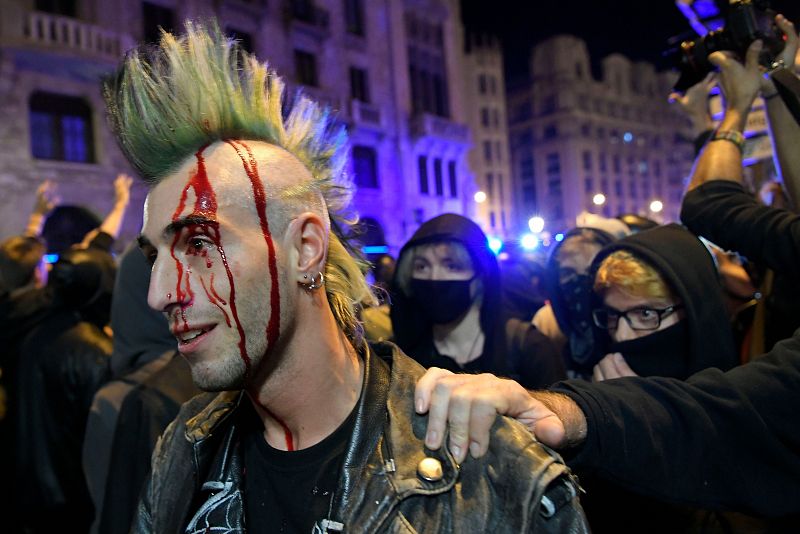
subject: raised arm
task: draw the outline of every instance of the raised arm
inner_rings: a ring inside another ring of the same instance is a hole
[[[39,237],[41,233],[45,219],[59,202],[56,190],[56,185],[46,179],[37,189],[35,204],[30,216],[25,230],[24,235],[32,237]]]
[[[725,249],[735,250],[756,261],[761,261],[774,270],[792,274],[800,272],[800,218],[793,213],[760,205],[742,185],[742,152],[735,139],[742,135],[748,111],[760,87],[761,79],[757,58],[761,48],[761,41],[757,41],[749,48],[744,66],[729,53],[717,52],[708,58],[720,68],[719,80],[726,98],[725,114],[717,134],[728,138],[709,141],[695,164],[690,184],[682,204],[681,220],[693,233],[703,236]]]
[[[87,247],[100,232],[105,233],[113,239],[118,238],[130,198],[130,190],[132,183],[132,178],[125,174],[118,174],[114,182],[114,202],[112,208],[107,215],[98,228],[91,231],[85,236],[81,244],[82,247]]]
[[[800,142],[800,125],[792,115],[780,96],[771,80],[766,77],[762,77],[761,92],[765,102],[768,121],[773,150],[773,157],[787,193],[795,210],[800,209],[800,151],[797,146]],[[798,35],[793,23],[780,14],[776,18],[776,23],[786,36],[786,40],[784,50],[777,59],[783,64],[785,68],[794,69],[799,42]]]

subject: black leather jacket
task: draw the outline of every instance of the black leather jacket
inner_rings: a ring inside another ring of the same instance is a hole
[[[572,477],[558,455],[537,443],[523,426],[507,418],[498,418],[488,454],[479,460],[469,458],[459,467],[447,450],[432,451],[424,447],[426,418],[415,413],[413,405],[414,384],[424,370],[390,343],[374,345],[365,358],[365,379],[357,409],[357,418],[328,520],[319,531],[364,533],[387,532],[537,532],[582,533],[588,531]],[[240,457],[234,413],[242,399],[240,391],[200,395],[184,405],[178,418],[167,428],[153,456],[153,465],[132,532],[180,533],[205,530],[207,523],[186,527],[198,509],[224,503],[228,532],[245,532]],[[425,457],[437,458],[443,469],[441,480],[429,481],[418,476],[418,466]]]

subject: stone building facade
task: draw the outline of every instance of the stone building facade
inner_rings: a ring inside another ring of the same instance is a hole
[[[0,21],[0,105],[4,119],[0,124],[0,211],[0,237],[21,231],[33,204],[35,187],[45,178],[57,182],[63,203],[85,205],[102,216],[112,203],[112,181],[117,172],[130,172],[105,123],[99,80],[113,69],[125,51],[143,41],[154,41],[160,27],[178,29],[183,19],[216,17],[222,28],[271,65],[288,81],[291,91],[299,89],[333,108],[351,132],[352,172],[359,189],[354,207],[366,224],[368,245],[386,245],[395,252],[422,222],[444,211],[473,215],[475,186],[466,160],[471,141],[461,84],[464,76],[463,35],[458,0],[113,0],[3,0]],[[135,184],[121,243],[135,236],[140,228],[144,186]]]
[[[498,41],[492,38],[480,36],[471,38],[467,47],[464,90],[469,103],[467,107],[468,121],[473,137],[473,145],[469,155],[469,166],[474,174],[476,187],[485,194],[485,200],[476,203],[475,219],[489,235],[506,240],[513,235],[514,208],[506,103],[506,97],[502,51]]]
[[[674,80],[671,74],[656,71],[651,64],[631,61],[617,53],[602,59],[600,80],[593,76],[586,42],[574,36],[560,34],[536,46],[531,53],[529,82],[508,92],[509,128],[518,229],[525,229],[529,216],[540,215],[546,220],[546,229],[554,233],[573,227],[576,215],[584,210],[609,216],[635,212],[661,221],[677,221],[683,187],[694,157],[691,125],[679,110],[669,105],[667,98]],[[656,213],[649,209],[653,200],[662,201],[663,211]],[[592,202],[597,193],[605,195],[605,203],[599,206]]]

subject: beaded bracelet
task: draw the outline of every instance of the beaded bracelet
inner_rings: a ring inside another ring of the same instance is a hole
[[[718,130],[712,135],[711,141],[725,140],[734,143],[741,153],[743,151],[744,141],[744,137],[742,133],[738,131],[732,130]]]

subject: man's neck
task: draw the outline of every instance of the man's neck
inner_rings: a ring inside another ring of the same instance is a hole
[[[440,353],[448,355],[461,365],[470,362],[482,354],[485,336],[481,329],[480,320],[480,301],[476,300],[464,316],[458,322],[445,325],[433,325],[433,338],[435,347]]]
[[[264,437],[273,448],[284,450],[296,450],[308,448],[318,443],[335,431],[346,419],[353,409],[359,398],[364,377],[364,362],[331,316],[329,321],[324,319],[318,323],[316,331],[310,334],[298,328],[290,340],[281,348],[283,365],[268,377],[248,388],[248,394],[259,416],[264,424]]]

